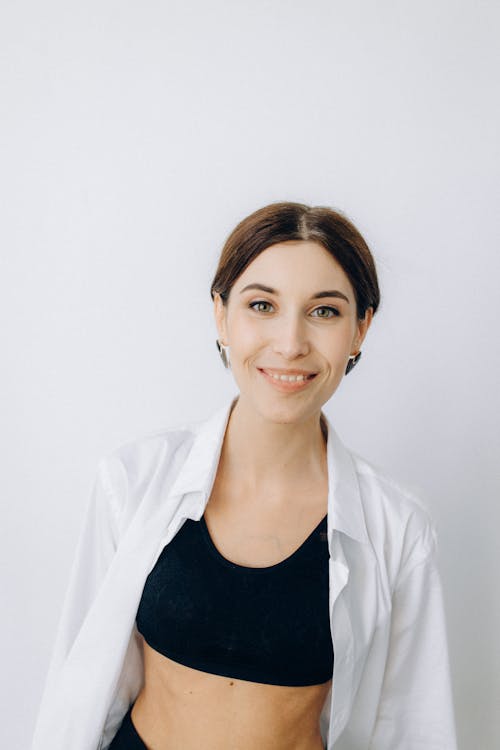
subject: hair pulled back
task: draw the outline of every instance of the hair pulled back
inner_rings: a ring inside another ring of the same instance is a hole
[[[274,202],[257,210],[239,222],[227,238],[223,247],[210,291],[213,301],[215,293],[219,293],[226,306],[232,286],[252,261],[269,246],[288,241],[313,241],[323,246],[334,258],[344,270],[354,290],[358,320],[364,318],[368,307],[372,307],[375,315],[380,303],[380,293],[375,262],[366,242],[354,225],[341,213],[328,207],[320,206],[312,207],[298,202]]]

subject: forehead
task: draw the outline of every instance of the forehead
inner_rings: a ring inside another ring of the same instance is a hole
[[[247,267],[236,281],[234,286],[235,290],[239,290],[249,283],[255,282],[265,283],[279,290],[294,289],[302,289],[307,293],[317,291],[315,287],[324,288],[326,282],[336,283],[336,289],[352,294],[352,288],[348,278],[338,261],[319,243],[310,241],[288,241],[270,246],[260,253]]]

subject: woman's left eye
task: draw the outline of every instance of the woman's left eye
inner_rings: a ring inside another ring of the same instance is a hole
[[[330,311],[334,314],[327,317],[335,317],[340,315],[339,311],[336,308],[328,306],[321,306],[323,307],[315,308],[314,312],[318,310],[325,310]],[[318,317],[325,317],[327,316],[321,315]]]

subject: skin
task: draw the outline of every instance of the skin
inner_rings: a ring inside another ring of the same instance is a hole
[[[229,418],[214,483],[204,514],[210,535],[219,552],[228,560],[251,567],[275,565],[294,553],[327,512],[328,479],[325,441],[320,424],[321,408],[335,392],[345,372],[349,355],[358,353],[372,318],[371,307],[362,321],[357,319],[353,289],[342,268],[320,244],[302,241],[276,244],[262,252],[245,270],[231,290],[226,307],[216,294],[213,307],[220,341],[230,347],[231,368],[240,392]],[[169,659],[143,642],[145,682],[132,710],[132,721],[149,750],[198,750],[256,750],[323,750],[318,719],[332,682],[295,687],[252,682],[196,670]],[[265,380],[256,367],[300,368],[319,373],[303,391],[283,394]],[[313,294],[327,289],[341,291],[349,300],[334,298],[311,299]],[[262,283],[280,292],[275,295],[256,290],[239,293],[249,283]],[[252,309],[248,305],[257,300],[267,303]],[[339,316],[322,308],[326,306],[337,308]]]
[[[349,356],[359,351],[373,317],[372,308],[368,308],[364,319],[358,321],[353,287],[341,266],[319,243],[307,241],[277,243],[263,251],[245,270],[232,287],[226,307],[217,293],[214,302],[214,312],[220,342],[229,346],[231,369],[241,393],[230,417],[224,447],[224,466],[229,476],[237,477],[246,497],[261,498],[263,503],[288,504],[289,488],[317,481],[326,475],[326,458],[320,424],[321,407],[332,397],[344,376]],[[305,390],[295,393],[281,393],[266,382],[256,367],[300,368],[319,373]],[[312,299],[313,294],[325,290],[340,290],[350,302],[337,298]],[[257,290],[240,291],[250,283],[260,283],[279,291],[279,296]],[[319,308],[326,305],[335,307],[340,316]],[[260,300],[267,303],[250,308],[248,304]]]

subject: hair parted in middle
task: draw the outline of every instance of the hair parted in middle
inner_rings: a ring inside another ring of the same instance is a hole
[[[361,234],[351,221],[339,211],[323,206],[311,206],[295,202],[274,202],[257,210],[239,222],[227,238],[221,252],[210,292],[213,301],[215,293],[219,293],[226,306],[232,286],[247,267],[259,254],[272,245],[288,241],[313,241],[323,246],[339,264],[347,275],[354,291],[358,319],[364,319],[367,308],[372,307],[374,315],[380,304],[380,293],[375,262],[369,247]]]

